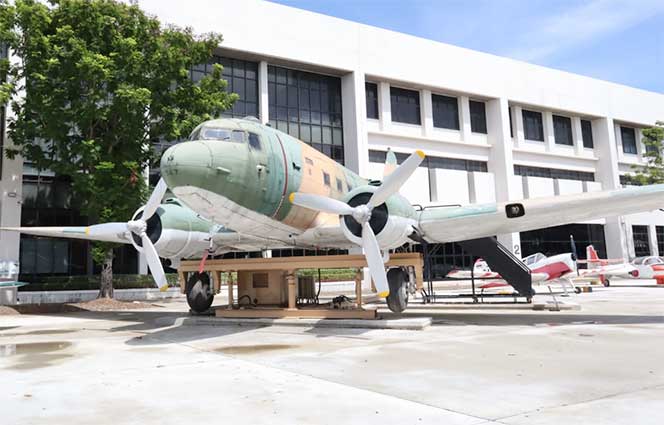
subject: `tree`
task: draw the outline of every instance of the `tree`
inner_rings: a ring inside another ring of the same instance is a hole
[[[157,19],[144,13],[136,3],[127,4],[109,0],[50,0],[47,4],[33,0],[0,1],[0,43],[5,43],[19,59],[15,65],[3,60],[0,64],[0,103],[9,102],[16,117],[8,123],[8,132],[15,147],[6,151],[9,158],[20,155],[40,170],[49,170],[71,179],[72,192],[82,201],[81,211],[93,221],[126,221],[145,200],[148,191],[142,173],[155,154],[149,142],[159,140],[173,141],[183,138],[197,125],[231,107],[238,95],[226,93],[226,83],[221,77],[222,66],[216,64],[212,74],[195,83],[191,80],[189,70],[193,65],[209,62],[222,37],[217,34],[195,35],[192,29],[161,25]],[[96,243],[93,249],[94,260],[103,267],[100,297],[112,297],[112,244]]]
[[[643,141],[646,151],[643,155],[646,160],[646,165],[633,165],[631,169],[635,170],[635,174],[627,176],[630,184],[639,185],[646,185],[664,183],[664,158],[662,154],[662,150],[664,141],[664,122],[658,121],[653,127],[642,129]]]

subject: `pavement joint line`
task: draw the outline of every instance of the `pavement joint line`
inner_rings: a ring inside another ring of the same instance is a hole
[[[380,395],[386,397],[397,399],[419,405],[425,406],[439,410],[464,416],[468,418],[473,418],[479,421],[471,425],[479,425],[491,421],[491,419],[476,415],[477,414],[467,413],[423,402],[401,397],[394,395],[359,386],[353,386],[345,383],[319,377],[304,373],[300,373],[284,368],[244,359],[231,355],[209,350],[191,345],[187,343],[182,343],[158,336],[156,339],[160,339],[178,345],[182,345],[195,350],[216,355],[234,360],[243,363],[254,366],[277,370],[281,372],[296,376],[303,376],[314,380],[333,384],[356,390]]]
[[[516,414],[492,419],[498,423],[507,423],[501,421],[507,420],[527,414],[540,412],[544,410],[548,410],[579,405],[612,398],[648,390],[659,389],[664,389],[664,383],[657,384],[627,391],[613,393],[588,399],[573,402],[547,406],[543,406],[533,410],[524,411]]]

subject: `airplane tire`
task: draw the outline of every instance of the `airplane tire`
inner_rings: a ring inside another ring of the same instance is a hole
[[[388,307],[392,312],[399,313],[403,312],[407,308],[409,294],[407,288],[407,276],[403,269],[396,267],[398,268],[390,268],[387,273],[387,278],[390,292],[386,299]]]
[[[210,276],[206,273],[196,273],[191,274],[188,280],[185,289],[188,305],[195,312],[202,313],[208,310],[213,302],[214,296],[210,287]]]
[[[610,286],[610,282],[609,279],[605,279],[602,283],[604,287],[608,287]]]

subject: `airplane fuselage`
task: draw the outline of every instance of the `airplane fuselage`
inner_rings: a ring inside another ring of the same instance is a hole
[[[161,168],[162,176],[175,195],[188,206],[205,218],[244,234],[287,242],[314,245],[319,238],[315,231],[325,228],[339,228],[339,217],[295,205],[289,202],[289,194],[296,192],[321,195],[346,202],[358,192],[370,192],[374,189],[366,180],[310,146],[282,132],[249,120],[221,119],[204,123],[192,133],[191,140],[171,147],[162,155]],[[390,211],[390,219],[397,222],[405,228],[416,223],[415,211],[408,201],[400,195],[394,195],[386,203]],[[402,245],[404,237],[400,234],[378,240],[391,247]],[[339,238],[337,246],[352,246],[347,238]]]

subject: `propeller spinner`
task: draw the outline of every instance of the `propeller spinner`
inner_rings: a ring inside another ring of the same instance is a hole
[[[401,187],[419,166],[423,160],[425,156],[421,150],[417,150],[391,173],[387,176],[373,194],[367,203],[353,207],[344,202],[335,199],[320,195],[295,192],[290,195],[290,202],[296,205],[318,211],[345,216],[352,216],[355,221],[362,226],[361,238],[363,251],[373,280],[379,296],[383,298],[389,296],[389,287],[382,254],[378,242],[369,222],[374,208],[382,204],[391,196],[398,192]]]

